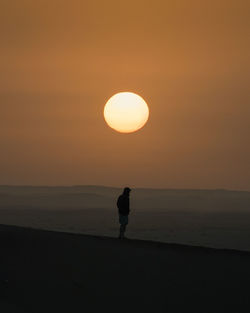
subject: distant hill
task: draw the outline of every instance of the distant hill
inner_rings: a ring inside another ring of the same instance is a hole
[[[15,208],[19,207],[26,208],[45,208],[49,209],[66,208],[76,209],[87,208],[105,208],[114,207],[115,200],[122,191],[121,188],[98,186],[57,186],[53,187],[47,186],[0,186],[0,208]],[[250,191],[215,190],[161,189],[155,189],[135,188],[131,194],[131,205],[139,209],[170,210],[191,211],[195,210],[202,211],[212,210],[221,211],[250,211]]]
[[[129,218],[128,237],[133,238],[198,245],[213,247],[241,249],[250,251],[250,192],[244,191],[218,190],[187,190],[165,189],[154,189],[134,188],[131,194],[131,214]],[[123,188],[119,188],[100,186],[58,186],[54,187],[42,186],[0,186],[0,220],[2,224],[24,226],[36,228],[78,233],[102,235],[116,237],[119,228],[116,200]]]

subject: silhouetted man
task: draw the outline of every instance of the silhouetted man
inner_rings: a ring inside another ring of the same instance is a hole
[[[123,239],[126,237],[124,236],[126,229],[126,227],[128,223],[128,216],[130,212],[130,208],[129,197],[131,189],[127,187],[125,187],[123,193],[118,197],[117,204],[119,216],[120,230],[119,239]]]

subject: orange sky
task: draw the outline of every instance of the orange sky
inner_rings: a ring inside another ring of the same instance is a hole
[[[56,0],[2,0],[0,7],[0,184],[47,184],[51,185],[96,184],[120,186],[129,185],[133,187],[210,188],[250,189],[250,97],[249,92],[250,64],[249,60],[250,50],[249,34],[250,30],[250,2],[242,0],[202,1],[133,0],[126,1],[108,0],[104,1]],[[139,132],[131,134],[119,134],[108,128],[103,118],[103,106],[110,96],[119,91],[130,91],[138,93],[149,103],[150,117],[148,124]]]

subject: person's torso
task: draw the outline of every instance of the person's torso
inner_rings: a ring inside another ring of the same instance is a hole
[[[130,210],[129,203],[130,205],[129,201],[129,197],[122,194],[122,195],[119,196],[117,203],[119,214],[126,215],[128,215]]]

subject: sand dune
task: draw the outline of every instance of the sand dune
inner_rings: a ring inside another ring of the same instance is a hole
[[[197,247],[133,240],[121,241],[111,238],[61,233],[36,230],[0,225],[1,259],[0,257],[1,273],[0,293],[1,297],[0,306],[1,312],[7,313],[32,312],[36,313],[55,312],[65,313],[92,312],[114,313],[141,312],[156,313],[160,312],[219,313],[224,312],[241,313],[250,311],[250,304],[248,288],[250,281],[250,254],[246,252],[219,250]]]

